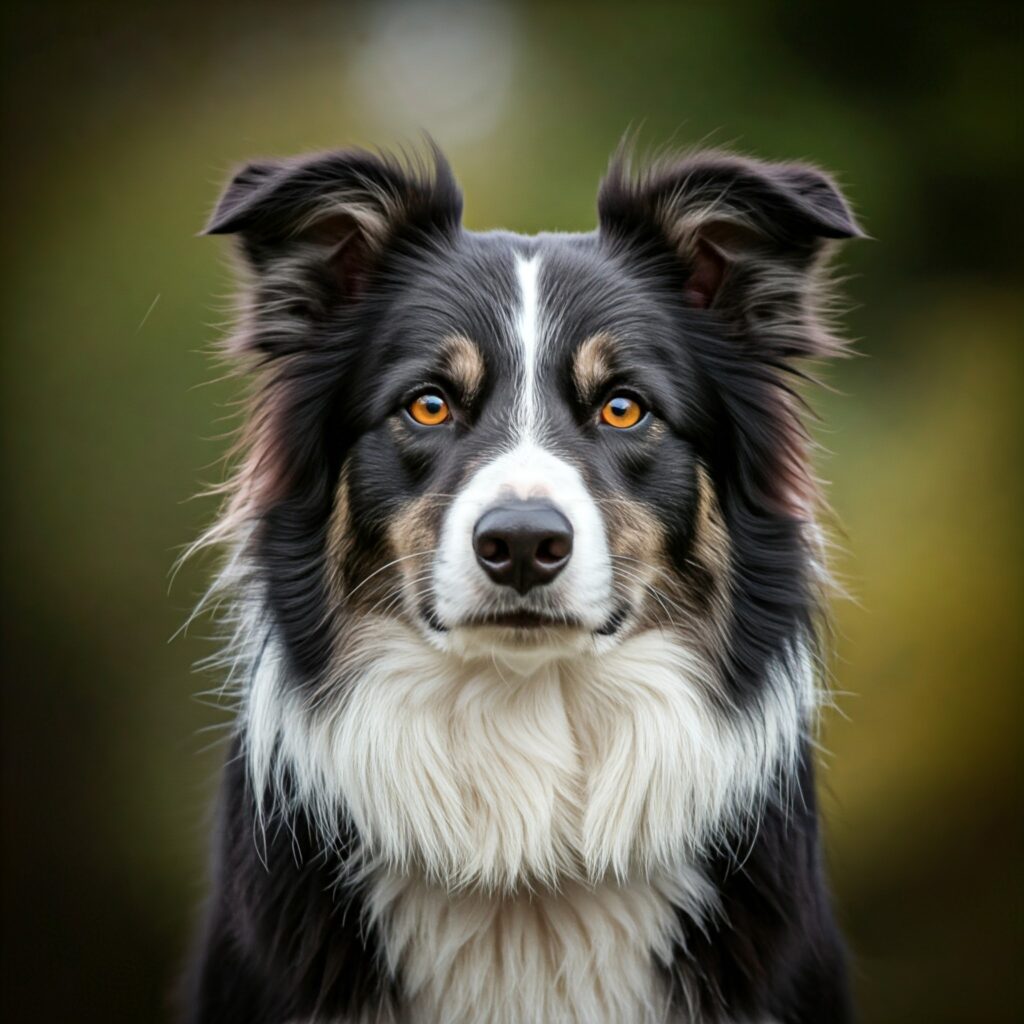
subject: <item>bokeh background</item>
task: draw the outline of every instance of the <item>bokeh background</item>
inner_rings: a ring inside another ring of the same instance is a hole
[[[820,394],[822,466],[843,531],[838,565],[855,599],[837,604],[837,712],[827,717],[822,758],[830,856],[839,910],[853,946],[864,1022],[997,1022],[1015,1019],[1021,1003],[1021,812],[1018,747],[1021,723],[1022,194],[1024,179],[1022,18],[1011,4],[862,4],[844,13],[835,4],[430,2],[416,4],[19,2],[4,5],[2,202],[3,576],[3,1020],[155,1023],[168,1019],[168,999],[202,892],[205,822],[226,716],[194,696],[212,684],[189,668],[212,649],[201,625],[172,642],[210,568],[187,564],[169,589],[171,563],[213,513],[211,501],[189,497],[217,475],[238,383],[223,379],[205,353],[221,331],[230,284],[219,242],[194,237],[231,166],[247,157],[343,145],[408,143],[426,128],[445,146],[466,189],[469,226],[577,230],[593,226],[595,185],[619,136],[632,127],[650,144],[709,142],[775,158],[809,158],[837,171],[874,239],[847,247],[848,327],[864,357],[834,367],[834,392]]]

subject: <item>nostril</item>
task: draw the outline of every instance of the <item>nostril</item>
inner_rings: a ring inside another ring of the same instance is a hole
[[[546,538],[541,541],[536,551],[535,558],[543,564],[549,566],[564,561],[571,553],[571,538],[559,535]]]
[[[511,554],[508,543],[503,539],[499,537],[485,535],[478,538],[476,545],[476,552],[479,558],[489,563],[499,565],[510,561]]]

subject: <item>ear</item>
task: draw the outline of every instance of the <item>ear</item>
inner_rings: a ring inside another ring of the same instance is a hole
[[[461,195],[442,153],[432,149],[433,166],[403,164],[394,158],[361,150],[338,151],[283,160],[254,162],[237,172],[224,191],[203,233],[238,235],[249,266],[260,275],[271,275],[279,266],[302,267],[318,280],[305,280],[301,285],[334,287],[335,298],[351,301],[361,296],[386,248],[404,239],[411,242],[433,233],[454,233],[461,218]]]
[[[744,321],[767,314],[775,316],[792,302],[794,314],[809,286],[826,241],[863,235],[838,187],[825,173],[808,165],[766,163],[714,152],[659,163],[632,174],[627,154],[616,157],[601,186],[598,201],[601,236],[615,244],[638,242],[657,248],[667,244],[677,255],[680,266],[679,288],[684,301],[693,308],[712,308],[731,320]]]

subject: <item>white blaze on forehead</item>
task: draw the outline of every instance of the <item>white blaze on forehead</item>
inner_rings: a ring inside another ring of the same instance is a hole
[[[538,500],[550,502],[568,518],[574,533],[573,553],[567,566],[552,583],[536,588],[525,601],[531,608],[579,622],[591,632],[603,625],[614,612],[611,561],[602,514],[577,466],[549,449],[541,442],[542,407],[540,381],[545,328],[540,290],[540,257],[518,254],[514,257],[519,293],[518,306],[510,317],[512,350],[516,364],[513,431],[507,447],[497,451],[462,484],[445,517],[433,573],[434,608],[441,622],[452,628],[488,611],[497,611],[524,604],[524,598],[493,582],[478,564],[473,548],[473,531],[480,516],[490,508],[511,501]]]
[[[540,257],[516,256],[516,269],[520,292],[520,305],[516,321],[516,334],[522,357],[522,387],[518,405],[520,410],[519,427],[521,437],[532,437],[538,420],[539,409],[537,395],[538,354],[541,342],[541,329],[539,283]]]

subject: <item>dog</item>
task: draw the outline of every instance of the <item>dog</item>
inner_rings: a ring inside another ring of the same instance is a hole
[[[200,542],[225,552],[213,594],[230,628],[225,671],[239,708],[218,802],[210,899],[184,992],[190,1024],[655,1024],[818,1024],[850,1020],[846,954],[824,878],[812,759],[830,579],[799,385],[813,363],[844,351],[827,317],[831,250],[862,232],[835,182],[816,167],[700,151],[643,163],[619,151],[598,190],[598,228],[587,234],[472,233],[461,226],[461,193],[441,152],[402,158],[356,149],[248,164],[227,185],[205,233],[234,236],[245,285],[229,352],[253,377],[248,410],[221,517]]]

